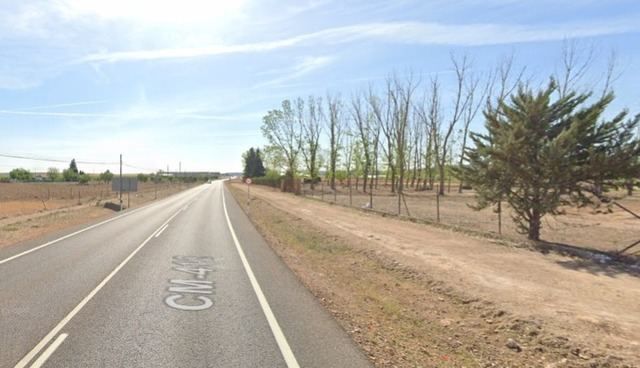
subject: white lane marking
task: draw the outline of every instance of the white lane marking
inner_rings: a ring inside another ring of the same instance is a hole
[[[250,282],[256,295],[277,343],[283,357],[286,363],[288,368],[299,368],[299,365],[290,347],[284,334],[281,329],[257,280],[254,274],[239,242],[229,217],[225,201],[224,187],[222,183],[222,199],[224,212],[229,229],[245,270],[250,280]]]
[[[68,334],[61,334],[56,339],[31,366],[30,368],[40,368],[55,351],[64,341],[67,338]]]
[[[161,203],[162,202],[154,202],[139,208],[104,221],[90,226],[77,231],[46,243],[15,255],[9,257],[3,260],[0,260],[0,265],[21,257],[64,240],[87,231],[124,217],[128,216],[154,205]]]
[[[90,301],[115,275],[134,257],[136,253],[146,245],[161,228],[167,224],[176,216],[181,212],[178,210],[146,239],[128,256],[106,277],[70,312],[26,355],[16,364],[14,368],[24,368],[35,356],[53,337],[57,335],[64,326]]]
[[[156,233],[155,238],[158,238],[162,233],[163,232],[165,231],[168,226],[168,224],[165,225]]]

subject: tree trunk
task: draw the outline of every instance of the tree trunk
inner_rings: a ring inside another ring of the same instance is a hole
[[[368,164],[365,167],[363,181],[363,192],[366,193],[367,191],[367,185],[369,173],[369,169],[367,168]]]
[[[537,210],[533,210],[531,216],[529,220],[528,239],[536,241],[540,241],[541,220],[541,216],[539,212]]]
[[[444,164],[440,164],[438,165],[439,167],[439,193],[440,195],[444,195],[445,193],[445,169]]]
[[[391,193],[395,193],[396,191],[396,183],[397,185],[396,177],[396,173],[394,168],[392,168],[391,171]]]

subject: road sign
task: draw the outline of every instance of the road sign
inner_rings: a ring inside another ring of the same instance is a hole
[[[247,185],[251,184],[252,182],[251,178],[247,178],[245,181]]]
[[[119,192],[119,191],[126,192],[138,192],[138,183],[137,178],[133,177],[122,177],[122,188],[120,185],[120,178],[114,178],[112,181],[112,191]]]

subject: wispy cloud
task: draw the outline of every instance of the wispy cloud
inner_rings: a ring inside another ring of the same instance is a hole
[[[63,107],[84,106],[89,105],[93,105],[102,104],[107,102],[107,100],[93,100],[89,101],[84,101],[65,103],[45,105],[34,106],[22,108],[19,110],[24,111],[29,111],[45,109],[53,109]]]
[[[640,24],[635,19],[616,19],[608,21],[537,25],[485,24],[461,24],[457,25],[437,23],[415,22],[398,22],[370,23],[341,27],[328,28],[320,31],[273,41],[189,48],[176,48],[94,53],[81,58],[79,62],[99,63],[104,62],[111,63],[127,61],[178,59],[233,54],[265,52],[305,45],[336,45],[360,41],[374,40],[391,43],[414,44],[433,44],[475,46],[560,40],[567,38],[577,38],[634,32],[640,31]]]
[[[281,76],[255,85],[254,88],[259,88],[269,86],[276,86],[288,81],[299,78],[316,70],[324,67],[336,60],[336,56],[318,56],[316,57],[306,57],[302,59],[292,67],[288,68],[270,71],[269,71],[264,74],[281,74]]]
[[[107,125],[115,125],[119,122],[127,122],[137,120],[143,120],[161,117],[166,119],[183,120],[231,121],[244,121],[259,118],[262,116],[260,112],[242,113],[234,114],[211,114],[199,112],[188,112],[180,111],[180,109],[171,111],[166,109],[147,107],[149,108],[136,108],[129,111],[117,112],[71,112],[49,111],[31,111],[36,108],[17,110],[0,110],[0,115],[11,115],[39,117],[75,118],[82,119],[109,119]],[[62,106],[60,105],[52,105],[49,107],[56,106]]]
[[[100,113],[69,112],[41,111],[34,111],[12,110],[0,110],[0,114],[11,115],[39,116],[46,117],[59,117],[82,118],[111,118],[122,117],[118,114]]]

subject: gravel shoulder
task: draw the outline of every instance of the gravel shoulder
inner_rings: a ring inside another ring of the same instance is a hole
[[[640,365],[640,314],[637,309],[640,298],[640,275],[635,268],[512,247],[448,230],[380,216],[282,193],[265,187],[253,186],[250,213],[257,226],[289,265],[363,347],[378,366],[449,366],[634,367]],[[241,203],[246,203],[246,190],[241,184],[231,184],[232,189]]]

